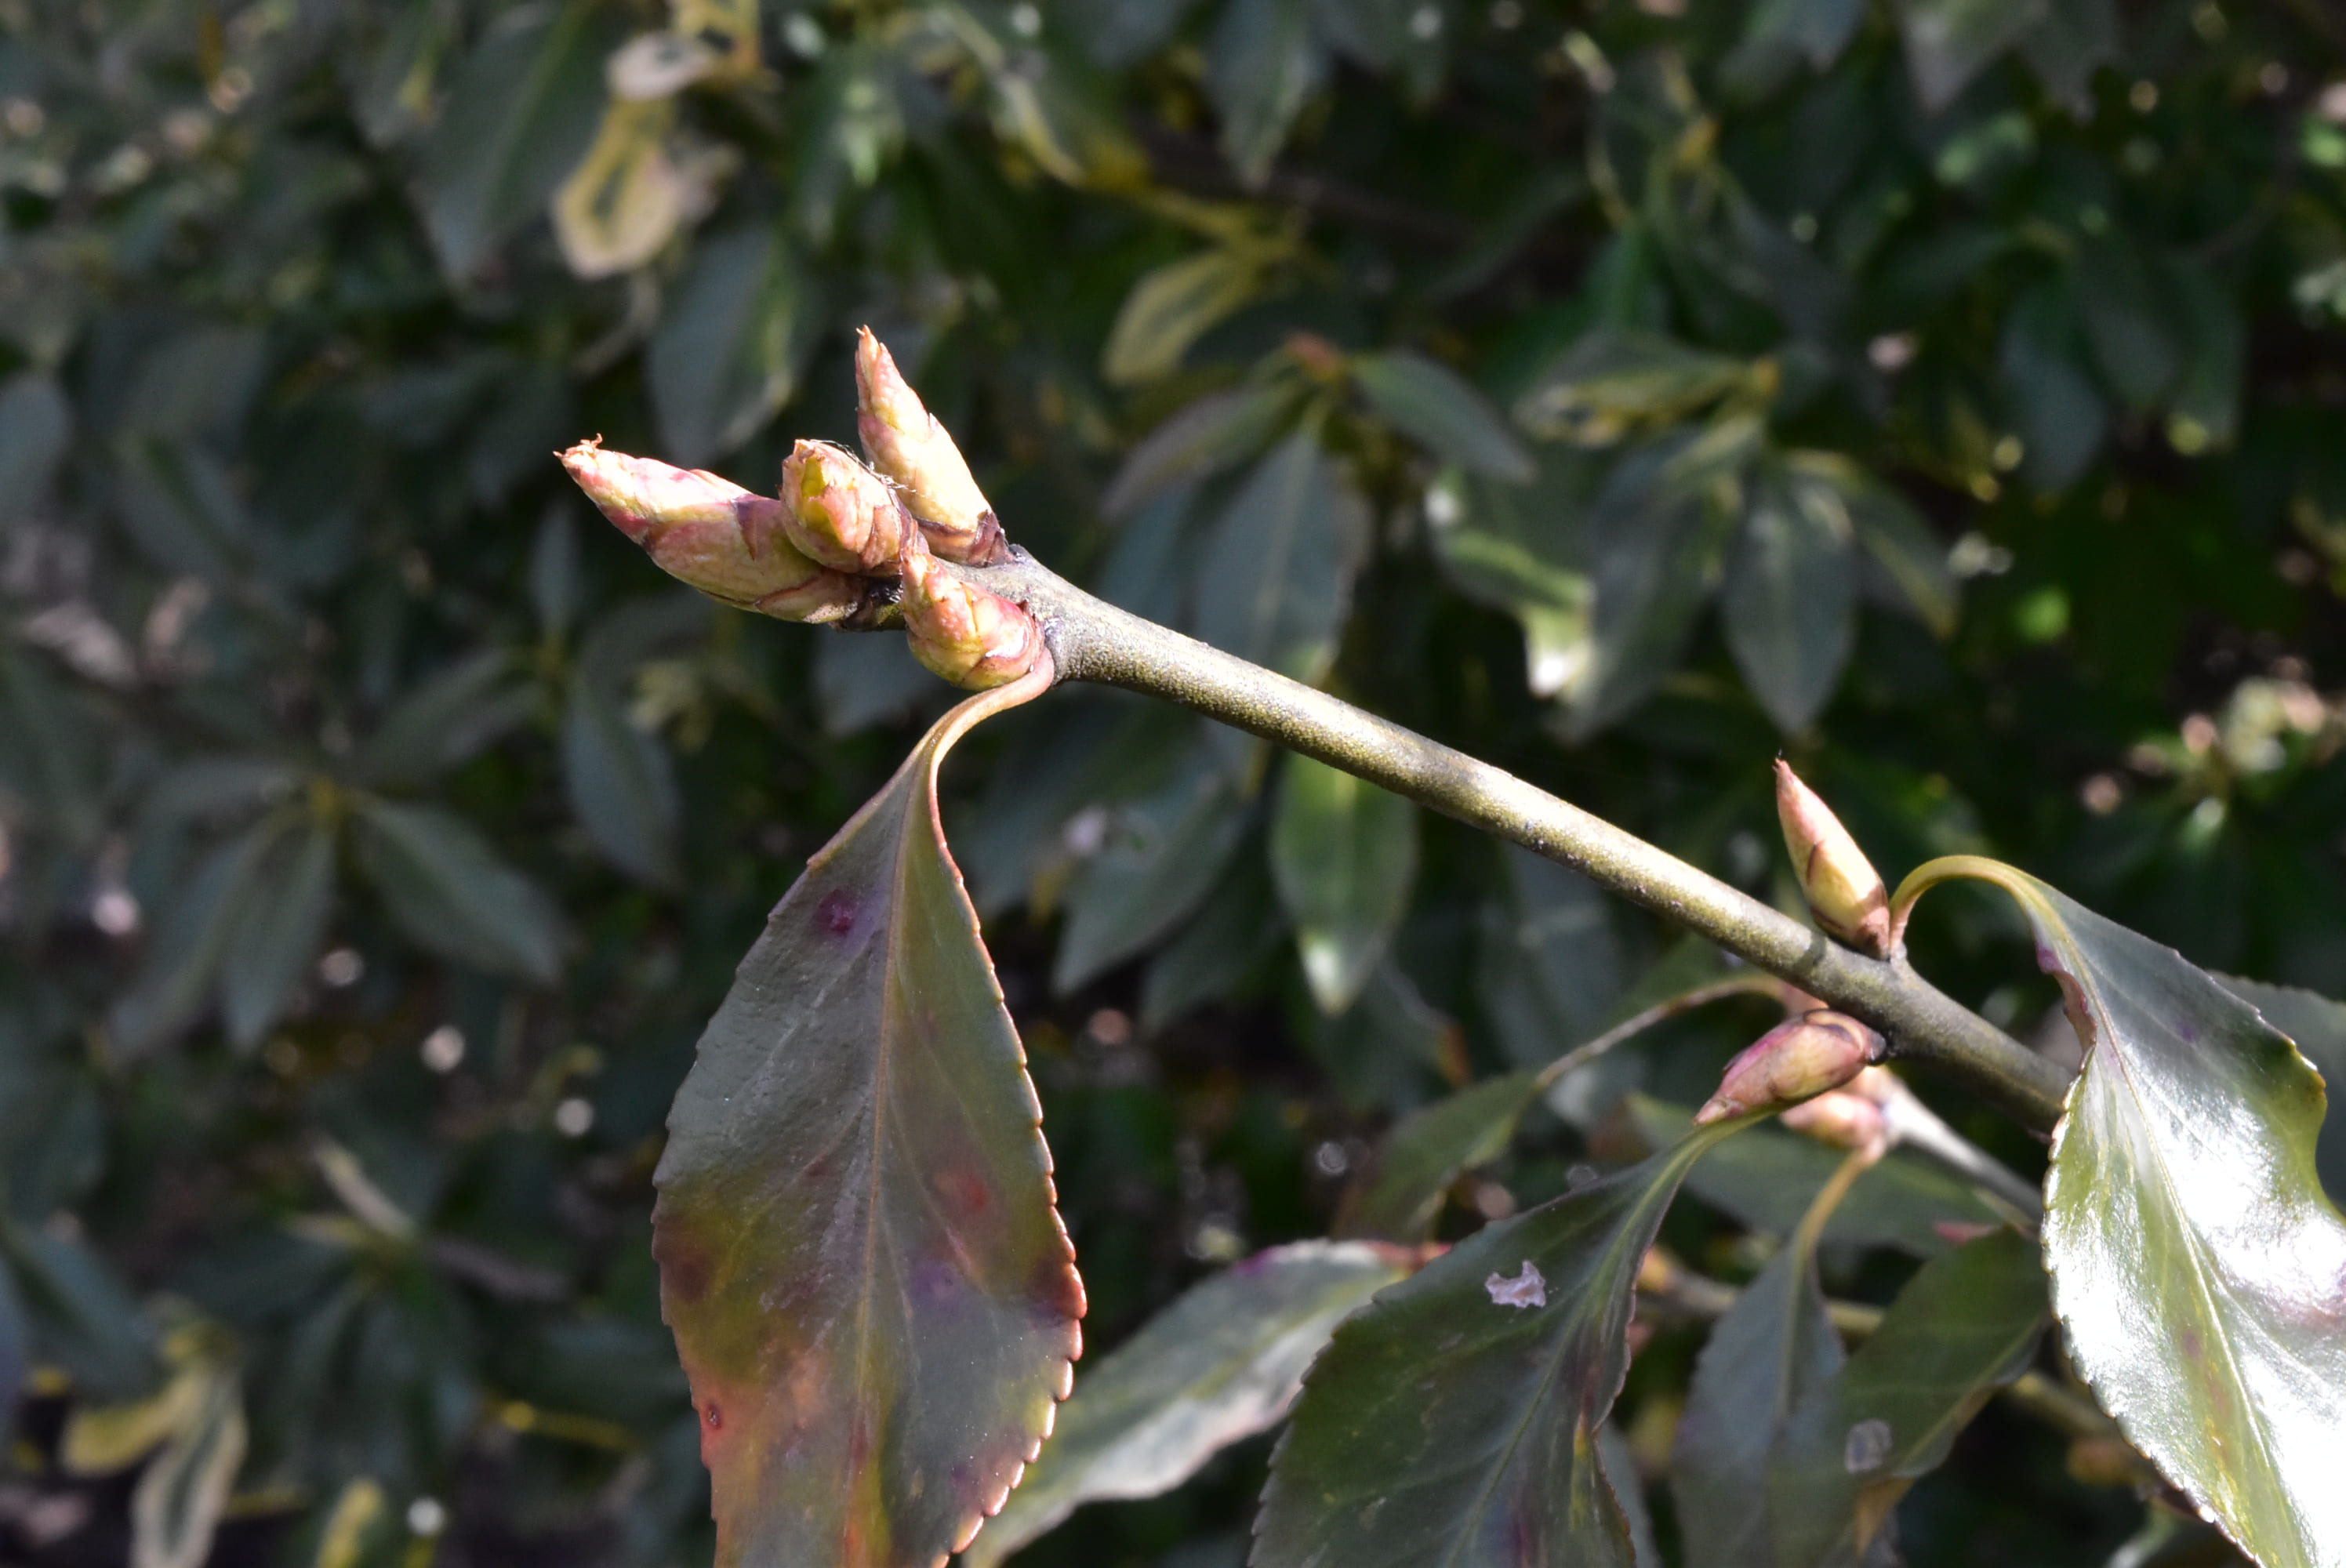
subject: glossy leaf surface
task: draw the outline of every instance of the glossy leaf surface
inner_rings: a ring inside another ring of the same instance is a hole
[[[1877,1329],[1838,1370],[1801,1399],[1781,1437],[1768,1488],[1776,1568],[1807,1568],[1843,1562],[1877,1541],[1890,1509],[1914,1480],[1943,1461],[1956,1434],[1995,1389],[2024,1370],[2046,1319],[2045,1275],[2034,1243],[2014,1231],[2000,1229],[1927,1264],[1903,1288]]]
[[[2257,1010],[2171,951],[2101,917],[2014,868],[1966,856],[1931,862],[1908,878],[1897,902],[1953,876],[1989,880],[2014,896],[2035,929],[2040,964],[2061,983],[2071,1023],[2088,1052],[2054,1143],[2044,1238],[2055,1302],[2077,1368],[2128,1438],[2268,1568],[2327,1568],[2346,1555],[2346,1222],[2321,1191],[2314,1159],[2325,1100],[2322,1079]]]
[[[1556,1563],[1628,1568],[1636,1561],[1629,1518],[1599,1466],[1596,1434],[1627,1373],[1627,1334],[1638,1266],[1688,1167],[1742,1121],[1715,1123],[1660,1156],[1477,1233],[1343,1324],[1313,1368],[1275,1459],[1257,1526],[1254,1568],[1341,1563],[1350,1568],[1479,1567]]]
[[[935,811],[935,772],[944,753],[973,723],[1038,692],[1048,677],[1020,681],[967,700],[933,728],[896,776],[826,847],[776,909],[707,1033],[670,1116],[654,1225],[663,1306],[688,1377],[713,1488],[720,1565],[928,1568],[999,1505],[1048,1432],[1079,1346],[1083,1293],[1056,1213],[1037,1102]]]
[[[2301,1054],[2322,1074],[2326,1085],[2346,1084],[2346,1005],[2311,991],[2218,975],[2224,987],[2257,1007],[2267,1022],[2290,1037]],[[2325,1118],[2317,1147],[2317,1168],[2334,1205],[2346,1201],[2346,1115],[2332,1109]]]
[[[1107,1358],[1085,1370],[1062,1410],[1052,1442],[998,1518],[984,1529],[961,1561],[968,1568],[990,1568],[1086,1502],[1156,1495],[1178,1485],[1224,1446],[1270,1427],[1286,1412],[1305,1369],[1337,1325],[1378,1290],[1407,1276],[1416,1262],[1410,1252],[1362,1243],[1301,1242],[1261,1253],[1192,1288]]]

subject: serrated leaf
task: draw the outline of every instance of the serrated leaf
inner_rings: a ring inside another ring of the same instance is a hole
[[[2329,1084],[2346,1084],[2346,1004],[2302,988],[2276,985],[2218,974],[2222,986],[2256,1007],[2268,1023],[2288,1035]],[[2334,1205],[2346,1203],[2346,1113],[2331,1113],[2324,1120],[2317,1146],[2317,1169]]]
[[[2055,1302],[2077,1369],[2133,1442],[2266,1568],[2328,1568],[2346,1556],[2346,1222],[2320,1189],[2314,1156],[2326,1098],[2321,1078],[2256,1009],[2174,952],[2080,906],[2035,879],[1995,861],[1961,856],[1926,863],[1900,888],[1898,905],[1954,876],[1989,881],[2014,896],[2035,930],[2040,965],[2061,983],[2070,1021],[2087,1053],[2054,1139],[2044,1233]]]
[[[1874,1332],[1839,1369],[1803,1397],[1784,1430],[1769,1478],[1769,1508],[1775,1568],[1821,1568],[1874,1543],[1891,1508],[1917,1478],[1943,1462],[1956,1435],[1995,1390],[2025,1371],[2046,1321],[2045,1274],[2032,1240],[2001,1228],[1926,1264],[1902,1289]]]
[[[1701,1129],[1668,1152],[1477,1233],[1344,1322],[1312,1368],[1274,1459],[1257,1525],[1253,1568],[1343,1563],[1348,1568],[1509,1568],[1530,1562],[1631,1568],[1636,1560],[1628,1516],[1599,1469],[1597,1433],[1628,1371],[1627,1329],[1639,1264],[1687,1169],[1743,1121],[1724,1121]]]
[[[1308,684],[1321,678],[1334,656],[1337,636],[1349,606],[1352,579],[1367,529],[1364,502],[1331,468],[1310,429],[1297,431],[1260,462],[1215,524],[1198,567],[1196,629],[1204,641]]]
[[[614,866],[638,881],[656,888],[672,888],[678,881],[682,802],[668,752],[657,738],[631,724],[614,693],[582,667],[570,680],[562,732],[565,784],[573,810],[592,842]]]
[[[933,728],[890,783],[821,850],[778,907],[708,1031],[670,1115],[653,1224],[664,1315],[676,1334],[712,1477],[719,1566],[931,1568],[996,1509],[1048,1431],[1077,1349],[1084,1294],[1053,1205],[1049,1161],[1022,1054],[936,817],[935,771],[951,744],[978,720],[1037,693],[1042,683],[1022,681],[969,699]]]
[[[1347,364],[1354,383],[1383,419],[1423,446],[1436,460],[1512,484],[1528,483],[1537,472],[1530,454],[1505,424],[1504,416],[1477,388],[1443,364],[1405,349],[1353,357]]]
[[[1793,736],[1806,731],[1830,700],[1855,641],[1856,596],[1850,552],[1852,524],[1834,490],[1779,463],[1762,463],[1745,487],[1745,512],[1728,556],[1720,614],[1728,645],[1746,683],[1781,731]]]
[[[228,938],[221,971],[222,1012],[230,1037],[240,1048],[251,1048],[276,1021],[325,938],[333,887],[337,835],[332,823],[313,815],[279,842],[256,874],[260,893],[242,900]]]
[[[646,369],[655,423],[665,454],[682,466],[704,465],[734,450],[763,426],[791,396],[819,316],[813,283],[773,223],[750,221],[701,236],[647,351]]]
[[[1207,87],[1221,122],[1220,144],[1244,186],[1261,186],[1296,117],[1324,71],[1324,63],[1311,24],[1308,0],[1228,0],[1209,48]]]
[[[1178,487],[1209,478],[1255,455],[1276,436],[1299,395],[1291,385],[1255,383],[1209,394],[1186,404],[1136,444],[1120,466],[1099,503],[1103,516],[1127,518]]]
[[[0,524],[9,521],[42,496],[70,441],[73,426],[72,407],[51,376],[26,370],[0,382]]]
[[[1137,279],[1125,298],[1102,351],[1102,374],[1113,384],[1131,386],[1158,380],[1178,369],[1189,349],[1206,331],[1243,307],[1259,293],[1264,280],[1263,257],[1234,248],[1216,248],[1157,268]]]
[[[1352,1004],[1405,913],[1416,871],[1418,827],[1414,805],[1327,764],[1296,754],[1285,762],[1269,840],[1270,861],[1279,895],[1294,921],[1298,950],[1310,990],[1323,1013],[1341,1013]]]
[[[1895,9],[1908,68],[1918,98],[1927,112],[1934,114],[1953,102],[1972,79],[2044,15],[2046,0],[1899,0]]]
[[[456,280],[471,278],[513,234],[538,212],[590,145],[604,102],[604,61],[609,43],[593,5],[576,2],[556,8],[514,11],[462,62],[424,151],[422,189],[427,224],[445,272]]]
[[[357,800],[355,841],[360,864],[408,937],[427,950],[461,963],[550,983],[559,969],[561,928],[557,913],[536,887],[502,860],[477,830],[462,819],[437,808],[361,796]]]
[[[1484,1081],[1410,1114],[1390,1130],[1363,1176],[1348,1188],[1331,1231],[1337,1236],[1417,1243],[1431,1235],[1444,1193],[1462,1172],[1497,1159],[1510,1146],[1519,1120],[1538,1095],[1538,1074],[1520,1072]]]
[[[1285,1414],[1305,1369],[1338,1324],[1378,1290],[1407,1276],[1417,1260],[1401,1249],[1355,1242],[1308,1241],[1264,1252],[1193,1287],[1102,1362],[1086,1366],[1061,1412],[1052,1441],[1005,1508],[959,1559],[965,1568],[992,1568],[1088,1502],[1157,1496],[1183,1482],[1221,1448],[1272,1426]]]

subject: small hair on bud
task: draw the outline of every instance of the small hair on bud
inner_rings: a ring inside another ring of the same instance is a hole
[[[1040,629],[1024,608],[984,589],[962,582],[924,550],[908,550],[902,562],[903,585],[900,606],[911,650],[923,666],[948,681],[969,689],[984,689],[1019,678],[1047,655]]]
[[[1780,1024],[1729,1060],[1718,1090],[1695,1115],[1697,1125],[1796,1104],[1845,1085],[1884,1054],[1882,1037],[1859,1021],[1833,1011],[1820,1008]]]
[[[893,573],[912,529],[892,489],[849,452],[827,443],[800,439],[781,467],[785,525],[793,543],[809,557],[842,572],[869,575]]]
[[[855,360],[859,399],[858,434],[875,469],[901,493],[906,508],[921,525],[933,552],[949,560],[984,565],[999,560],[1005,546],[998,521],[948,431],[927,410],[901,372],[885,345],[867,327],[860,329]]]
[[[859,613],[872,597],[871,585],[823,567],[794,546],[785,530],[783,504],[703,471],[686,471],[655,460],[606,451],[595,437],[558,453],[566,470],[602,513],[667,572],[713,599],[782,618],[814,623],[836,622]]]
[[[1780,758],[1775,764],[1776,799],[1786,845],[1810,909],[1819,926],[1838,941],[1876,958],[1887,957],[1891,944],[1887,887],[1854,840],[1823,800]]]

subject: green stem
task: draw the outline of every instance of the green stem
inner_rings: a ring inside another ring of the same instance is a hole
[[[1027,608],[1043,626],[1062,677],[1111,685],[1165,698],[1345,770],[1429,808],[1526,847],[1688,928],[1882,1032],[1896,1055],[1944,1068],[2034,1128],[2049,1129],[2057,1118],[2067,1079],[2058,1069],[1932,986],[1898,958],[1879,962],[1840,946],[1803,924],[1586,811],[1503,771],[1319,691],[1095,599],[1018,552],[1004,565],[956,571]]]

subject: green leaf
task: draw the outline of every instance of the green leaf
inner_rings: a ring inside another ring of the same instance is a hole
[[[1086,1366],[1060,1413],[1052,1440],[1005,1508],[959,1560],[964,1568],[992,1568],[1088,1502],[1156,1496],[1183,1482],[1219,1450],[1272,1426],[1284,1415],[1304,1371],[1338,1324],[1380,1289],[1407,1276],[1416,1261],[1407,1251],[1357,1242],[1307,1241],[1265,1251],[1190,1288],[1103,1361]]]
[[[1960,585],[1947,564],[1947,549],[1916,509],[1898,492],[1834,453],[1800,452],[1790,455],[1790,465],[1808,482],[1830,487],[1850,520],[1857,541],[1933,634],[1944,639],[1954,632],[1960,611]]]
[[[702,238],[646,352],[646,371],[655,422],[664,453],[681,466],[699,466],[728,454],[756,433],[790,399],[820,319],[813,285],[773,223],[750,220]]]
[[[22,1390],[30,1363],[29,1334],[11,1266],[0,1256],[0,1389],[10,1390],[12,1404],[16,1390]]]
[[[2182,368],[2182,351],[2166,327],[2174,315],[2173,290],[2155,270],[2156,258],[2145,256],[2141,242],[2127,236],[2090,240],[2080,249],[2076,294],[2086,335],[2106,382],[2128,406],[2139,412],[2156,405],[2174,384]]]
[[[1053,972],[1053,987],[1064,994],[1157,943],[1205,900],[1244,833],[1248,818],[1224,769],[1209,745],[1196,745],[1169,780],[1109,810],[1100,823],[1100,844],[1081,870],[1068,893],[1067,914]]]
[[[2191,456],[2230,447],[2238,437],[2246,365],[2247,329],[2237,302],[2204,266],[2193,261],[2177,261],[2168,268],[2170,307],[2184,345],[2182,367],[2171,394],[2168,427],[2169,441],[2179,453]]]
[[[1728,558],[1720,607],[1726,640],[1744,679],[1780,730],[1791,736],[1805,732],[1830,701],[1854,644],[1856,607],[1850,547],[1854,526],[1834,489],[1779,463],[1762,463],[1745,489],[1745,515]]]
[[[132,1295],[105,1261],[86,1247],[39,1229],[19,1227],[0,1216],[0,1252],[13,1267],[15,1286],[36,1356],[63,1365],[85,1394],[102,1399],[128,1398],[149,1388],[155,1377],[153,1334]]]
[[[2321,1191],[2313,1159],[2326,1097],[2321,1078],[2259,1012],[2175,952],[2096,914],[2022,871],[1976,857],[1950,857],[1920,867],[1899,890],[1898,907],[1949,877],[1980,878],[2011,892],[2034,927],[2040,965],[2061,983],[2071,1023],[2087,1053],[2054,1139],[2044,1246],[2074,1363],[2131,1441],[2267,1568],[2315,1568],[2346,1559],[2346,1492],[2338,1487],[2341,1435],[2346,1424],[2346,1222]]]
[[[1178,487],[1209,478],[1255,455],[1276,436],[1299,397],[1290,384],[1251,383],[1195,399],[1156,427],[1128,453],[1100,501],[1101,514],[1113,519],[1127,518]]]
[[[1040,689],[1024,681],[972,697],[933,728],[894,778],[815,858],[775,911],[708,1031],[670,1115],[653,1224],[663,1308],[688,1377],[713,1485],[719,1568],[831,1568],[845,1561],[885,1568],[931,1568],[997,1509],[1049,1430],[1078,1347],[1083,1291],[1056,1214],[1037,1105],[974,918],[938,827],[934,785],[941,757],[969,727]]]
[[[332,896],[337,838],[332,823],[313,815],[277,843],[255,874],[258,891],[241,900],[227,940],[221,973],[224,1018],[231,1042],[245,1049],[256,1044],[281,1013],[293,991],[324,941]]]
[[[2267,1023],[2289,1036],[2328,1083],[2346,1084],[2346,1005],[2310,991],[2218,975],[2219,983],[2257,1008]],[[2317,1146],[2317,1169],[2334,1206],[2346,1203],[2346,1114],[2331,1114],[2325,1117]]]
[[[1539,1092],[1538,1074],[1520,1072],[1484,1081],[1410,1114],[1390,1130],[1368,1168],[1346,1192],[1332,1227],[1334,1236],[1418,1243],[1430,1237],[1446,1191],[1462,1173],[1498,1159],[1511,1145],[1518,1123]]]
[[[682,803],[668,753],[658,738],[631,723],[615,693],[581,663],[570,680],[562,732],[565,782],[572,809],[591,841],[615,867],[647,886],[668,890],[678,883]]]
[[[1262,186],[1295,118],[1323,74],[1324,63],[1311,28],[1307,0],[1228,0],[1209,48],[1207,87],[1221,122],[1220,144],[1245,187]]]
[[[1638,1266],[1687,1169],[1743,1121],[1704,1127],[1671,1151],[1479,1232],[1343,1323],[1312,1369],[1273,1461],[1258,1522],[1253,1568],[1343,1563],[1348,1568],[1508,1568],[1531,1562],[1628,1567],[1636,1561],[1628,1516],[1600,1471],[1596,1441],[1628,1369],[1627,1331]]]
[[[2047,0],[1899,0],[1895,7],[1910,76],[1925,110],[1933,115],[1953,103],[1972,79],[2040,19]]]
[[[1586,548],[1577,526],[1579,473],[1548,450],[1542,454],[1540,482],[1521,488],[1446,473],[1428,493],[1426,509],[1433,550],[1453,584],[1469,597],[1514,616],[1524,631],[1526,684],[1535,697],[1554,697],[1588,658],[1593,591],[1585,565]]]
[[[2032,1240],[2002,1228],[1926,1264],[1902,1289],[1877,1329],[1840,1369],[1803,1397],[1783,1431],[1769,1481],[1768,1501],[1776,1568],[1819,1568],[1873,1543],[1892,1506],[1916,1479],[1943,1462],[1955,1436],[1994,1390],[2025,1370],[2046,1319],[2045,1273]]]
[[[1412,803],[1326,764],[1296,754],[1286,761],[1269,841],[1270,862],[1280,897],[1295,922],[1296,942],[1307,982],[1322,1012],[1340,1014],[1352,1004],[1406,911],[1416,870],[1418,841],[1416,809]]]
[[[1586,334],[1516,402],[1516,422],[1537,437],[1589,446],[1608,445],[1643,427],[1673,424],[1684,420],[1745,382],[1750,371],[1741,361],[1695,349],[1650,332],[1606,324]]]
[[[1144,1030],[1154,1032],[1198,1006],[1229,996],[1282,942],[1288,925],[1262,855],[1239,852],[1198,911],[1154,955],[1142,980],[1140,1018]]]
[[[377,787],[413,787],[425,783],[470,759],[530,717],[537,699],[516,680],[513,658],[504,650],[491,647],[447,665],[404,693],[351,759],[350,775],[357,780]]]
[[[2102,66],[2117,64],[2121,48],[2119,19],[2115,0],[2047,0],[2041,20],[2019,39],[2022,55],[2046,91],[2081,121],[2090,118],[2094,110],[2093,78]]]
[[[1501,891],[1484,904],[1477,944],[1477,998],[1508,1060],[1527,1067],[1541,1067],[1596,1032],[1622,986],[1620,945],[1605,894],[1581,875],[1516,845],[1502,850],[1505,875]]]
[[[1864,0],[1760,0],[1753,5],[1737,52],[1770,55],[1782,51],[1795,52],[1819,73],[1829,69],[1846,48],[1865,16]]]
[[[359,861],[395,920],[415,943],[445,958],[483,970],[517,974],[545,984],[552,982],[559,969],[562,935],[558,915],[537,889],[499,858],[477,830],[463,820],[439,809],[362,796],[357,799],[355,840]]]
[[[1138,278],[1126,296],[1102,351],[1102,374],[1114,385],[1133,386],[1161,379],[1178,370],[1191,347],[1204,333],[1250,302],[1261,290],[1265,274],[1262,257],[1249,250],[1218,247],[1157,268]]]
[[[593,5],[576,0],[555,9],[524,8],[507,13],[459,67],[424,151],[421,183],[425,218],[444,269],[454,280],[469,279],[518,229],[543,211],[549,198],[589,148],[604,107],[604,62],[610,42]]]
[[[1197,634],[1229,653],[1308,683],[1320,680],[1331,662],[1367,528],[1366,507],[1356,491],[1331,470],[1310,428],[1293,433],[1257,465],[1215,525],[1198,569]]]
[[[116,512],[134,542],[159,568],[218,581],[244,555],[251,541],[252,523],[221,462],[204,448],[176,439],[129,437],[117,443]]]
[[[152,942],[128,991],[115,1002],[107,1017],[116,1049],[126,1057],[138,1057],[192,1023],[211,994],[214,979],[234,935],[247,917],[247,901],[267,896],[255,884],[274,847],[294,827],[294,808],[275,810],[207,856],[156,923]]]
[[[1454,463],[1466,470],[1514,484],[1528,483],[1536,473],[1531,455],[1507,427],[1503,415],[1476,387],[1445,365],[1405,349],[1353,357],[1347,364],[1353,382],[1378,414],[1443,463]]]
[[[73,426],[73,409],[51,377],[26,370],[0,382],[0,523],[10,521],[43,496],[56,466],[69,445]]]
[[[2037,489],[2050,491],[2064,490],[2082,476],[2100,448],[2107,423],[2107,405],[2076,361],[2076,302],[2067,288],[2048,281],[2038,285],[2016,300],[2008,313],[1999,351],[1999,370],[2004,401],[2025,447],[2021,473]]]

